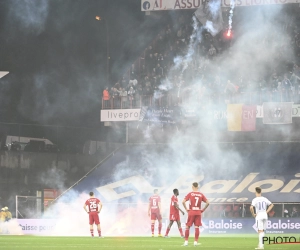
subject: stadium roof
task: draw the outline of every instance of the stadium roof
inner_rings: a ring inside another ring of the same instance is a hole
[[[1,78],[8,74],[10,72],[6,71],[0,71],[0,78]]]

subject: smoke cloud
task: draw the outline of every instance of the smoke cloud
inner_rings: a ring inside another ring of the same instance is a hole
[[[49,7],[48,0],[11,0],[9,7],[9,15],[12,21],[17,21],[18,25],[23,28],[26,32],[31,33],[39,34],[44,31],[46,23],[48,17],[48,13]]]
[[[223,179],[240,178],[236,175],[237,169],[243,168],[244,158],[235,148],[223,147],[218,144],[207,143],[199,144],[204,138],[199,138],[203,133],[199,132],[211,126],[208,120],[202,119],[201,123],[196,121],[189,129],[175,130],[163,145],[145,146],[138,149],[141,151],[135,152],[133,148],[130,156],[126,156],[123,162],[111,167],[115,169],[113,175],[108,177],[112,183],[134,175],[141,175],[151,183],[158,183],[160,187],[159,192],[162,197],[163,215],[168,214],[169,202],[173,188],[178,188],[180,192],[180,201],[190,189],[189,185],[179,186],[175,183],[176,177],[188,174],[190,178],[190,183],[197,181],[201,183],[202,179],[201,175],[205,172],[207,181],[222,175]],[[233,18],[233,29],[237,26],[235,40],[229,49],[221,52],[219,57],[214,60],[204,62],[211,72],[208,78],[212,79],[217,75],[224,83],[228,80],[235,82],[241,76],[248,79],[257,80],[264,77],[274,70],[273,66],[279,64],[285,60],[293,60],[293,54],[291,48],[287,47],[285,51],[279,55],[280,48],[286,45],[289,39],[282,26],[279,17],[283,7],[279,5],[249,10],[240,10],[245,14],[239,17],[237,25]],[[100,216],[104,235],[146,235],[151,227],[147,216],[147,199],[152,194],[148,193],[146,198],[141,195],[134,204],[129,200],[124,204],[105,203]],[[89,235],[88,224],[88,219],[82,207],[86,199],[88,199],[87,193],[70,191],[60,201],[46,212],[45,217],[50,218],[56,218],[57,224],[51,235]],[[174,73],[181,76],[193,62],[197,47],[202,41],[203,28],[199,26],[194,16],[191,22],[193,32],[184,55],[179,56],[174,59],[174,66],[170,71],[166,81],[159,86],[159,90],[170,90],[175,85],[171,83]],[[157,143],[154,133],[164,133],[162,128],[151,123],[142,133],[143,139],[146,143]],[[195,91],[205,86],[203,79],[199,77],[192,81],[189,87]],[[36,76],[34,88],[39,89],[46,79],[41,76]],[[221,138],[220,133],[210,133],[209,142],[219,142]],[[43,106],[37,108],[36,113],[42,112],[50,102],[47,98]],[[88,87],[86,92],[82,89],[81,94],[86,95],[92,94],[92,88]],[[73,100],[66,89],[62,97]],[[204,103],[206,109],[213,111],[213,106]],[[193,106],[189,102],[189,108],[199,109],[198,105]],[[127,188],[117,190],[121,193],[127,191]],[[45,93],[40,90],[41,96],[45,97]],[[137,225],[137,221],[144,223]],[[210,155],[204,158],[203,155]],[[186,217],[182,217],[183,222]]]

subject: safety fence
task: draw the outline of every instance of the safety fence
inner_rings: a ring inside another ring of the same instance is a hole
[[[197,105],[209,104],[232,103],[241,103],[248,104],[259,105],[265,102],[292,102],[297,103],[300,99],[300,95],[298,91],[287,90],[277,91],[270,91],[264,90],[262,91],[245,92],[229,93],[200,93],[196,92],[172,93],[155,93],[151,95],[137,95],[128,97],[116,96],[112,97],[108,100],[102,99],[102,109],[126,109],[139,108],[143,106],[168,107],[182,105]]]

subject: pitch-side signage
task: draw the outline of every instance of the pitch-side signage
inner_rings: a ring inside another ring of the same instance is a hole
[[[256,224],[253,218],[234,218],[230,219],[224,218],[205,218],[205,213],[203,216],[201,232],[203,234],[224,234],[252,234],[257,231]],[[54,232],[59,220],[55,219],[18,219],[17,222],[19,226],[19,232],[17,233],[11,230],[10,234],[38,235],[56,235]],[[298,233],[300,228],[300,218],[270,218],[267,223],[266,233],[271,234],[285,234]],[[109,225],[106,225],[106,235],[117,235],[117,233],[112,231]],[[149,227],[145,228],[141,228],[140,233],[142,235],[150,235]],[[165,230],[169,222],[167,218],[163,218],[163,230]],[[182,216],[181,219],[183,228],[185,227],[184,222],[186,216]],[[126,230],[127,234],[130,235],[130,230]],[[171,230],[171,234],[174,232],[177,236],[177,232]],[[105,204],[105,206],[110,206],[110,204]],[[126,225],[130,226],[131,224]]]
[[[110,110],[101,110],[100,119],[101,122],[116,121],[138,121],[140,117],[140,113],[141,109],[112,109]]]
[[[221,219],[215,219],[217,218],[208,219],[204,218],[202,224],[202,229],[201,233],[218,234],[235,234],[252,233],[258,230],[257,229],[256,224],[253,218],[245,218],[225,219],[227,218]],[[270,218],[267,223],[266,229],[266,233],[271,234],[279,234],[298,233],[300,228],[300,220],[297,218]]]
[[[18,225],[20,229],[21,229],[23,234],[36,235],[49,235],[51,231],[55,228],[56,224],[56,220],[46,219],[18,219]]]
[[[202,5],[203,1],[204,0],[141,0],[141,10],[144,11],[150,11],[171,10],[191,9],[195,9],[198,8]],[[281,4],[296,3],[300,3],[300,0],[236,0],[235,2],[235,6],[253,6],[260,5]],[[230,0],[221,0],[222,2],[222,7],[230,7]]]

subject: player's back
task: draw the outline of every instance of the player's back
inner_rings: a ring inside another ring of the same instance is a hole
[[[185,199],[190,201],[190,213],[197,214],[201,214],[201,204],[204,200],[205,203],[207,199],[206,198],[201,192],[197,191],[193,191],[188,194]]]
[[[92,197],[94,198],[89,198],[86,202],[85,204],[88,206],[89,210],[89,212],[97,212],[98,210],[98,205],[100,201],[99,199]]]
[[[160,201],[160,196],[156,194],[152,195],[149,199],[150,207],[152,212],[160,211],[159,210],[159,203],[161,200]]]
[[[255,207],[255,212],[261,216],[267,216],[267,214],[266,212],[268,207],[271,203],[268,199],[262,196],[254,198],[251,205]]]
[[[175,207],[175,203],[178,204],[178,199],[174,194],[171,198],[170,209],[170,214],[176,214],[178,213],[179,215],[179,210]]]

